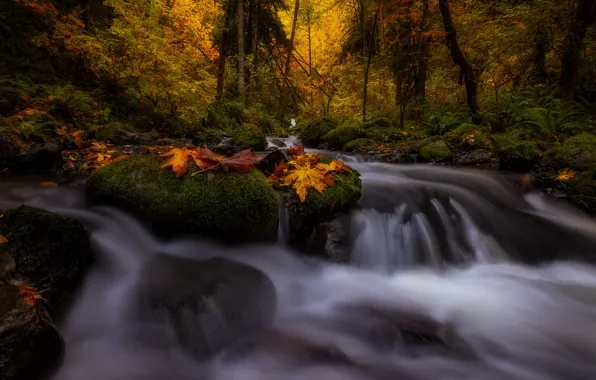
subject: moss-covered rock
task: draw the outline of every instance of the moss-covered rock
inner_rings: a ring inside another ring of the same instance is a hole
[[[308,147],[312,147],[316,148],[320,144],[323,137],[329,132],[337,127],[338,125],[337,121],[329,118],[322,118],[320,119],[312,120],[304,125],[301,130],[299,137],[303,144]]]
[[[266,135],[262,132],[256,126],[249,124],[244,124],[241,128],[236,130],[234,134],[233,140],[236,145],[248,147],[254,150],[259,151],[265,150],[267,144]]]
[[[50,318],[44,305],[40,303],[34,308],[24,303],[19,294],[19,287],[9,284],[5,284],[0,287],[0,378],[4,380],[21,380],[49,378],[52,373],[56,368],[63,351],[60,335]]]
[[[349,152],[354,151],[365,151],[375,143],[372,139],[366,138],[358,138],[360,139],[356,139],[349,142],[344,145],[344,150]]]
[[[0,249],[5,256],[10,258],[14,263],[17,274],[24,277],[39,289],[44,290],[44,297],[48,299],[48,306],[53,316],[60,318],[66,310],[76,290],[92,261],[89,240],[85,230],[80,222],[69,217],[59,215],[37,208],[24,206],[5,212],[0,224],[0,235],[7,237],[8,243],[0,245]]]
[[[372,139],[380,143],[386,142],[390,142],[399,141],[404,139],[408,136],[407,132],[395,127],[372,127],[367,130],[367,136]]]
[[[447,161],[453,158],[453,155],[447,143],[443,140],[439,140],[425,145],[420,151],[420,155],[423,160],[429,162],[436,161],[438,162],[443,161]]]
[[[502,170],[524,171],[528,171],[534,166],[541,156],[541,153],[535,141],[518,140],[508,135],[498,135],[494,137],[494,144],[496,148],[500,164],[499,168]]]
[[[492,150],[492,141],[488,138],[489,132],[489,127],[466,123],[459,126],[446,135],[446,140],[458,149],[464,151],[470,151],[478,149],[485,149]]]
[[[373,128],[392,128],[394,127],[393,123],[389,120],[384,118],[379,118],[374,120],[363,123],[362,122],[361,128],[367,130]]]
[[[532,170],[533,183],[539,187],[556,191],[560,197],[579,207],[592,215],[596,215],[596,135],[585,132],[568,139],[563,144],[544,153],[543,158]],[[567,180],[558,180],[558,174],[564,169],[569,169],[575,171],[575,176]]]
[[[339,150],[343,149],[346,144],[353,140],[365,137],[365,134],[359,127],[347,125],[345,126],[341,126],[330,131],[323,136],[322,141],[323,143],[327,144],[330,148]]]
[[[90,204],[108,204],[121,207],[134,213],[157,233],[163,236],[189,233],[202,235],[232,243],[253,240],[270,240],[275,238],[278,218],[279,198],[262,173],[257,170],[246,173],[228,173],[221,171],[212,171],[177,178],[171,170],[159,167],[164,160],[157,157],[132,157],[102,168],[91,176],[87,182],[87,196]]]
[[[335,175],[334,178],[335,185],[326,189],[322,194],[311,188],[304,202],[301,202],[292,188],[286,198],[286,205],[288,209],[290,217],[290,238],[291,242],[299,241],[310,234],[318,223],[331,219],[336,213],[347,210],[355,204],[360,199],[362,184],[359,173],[355,170],[351,173]],[[321,162],[327,163],[331,162],[331,159],[324,157]]]

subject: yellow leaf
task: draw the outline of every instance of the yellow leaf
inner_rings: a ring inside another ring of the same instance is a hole
[[[105,161],[110,159],[111,157],[111,155],[109,154],[104,154],[98,153],[97,158],[98,159],[96,159],[98,163],[101,163]]]
[[[44,181],[46,182],[42,182],[41,185],[43,187],[58,187],[58,184],[54,182],[48,181]]]
[[[4,244],[8,242],[8,240],[5,236],[1,235],[0,236],[0,244]]]
[[[564,169],[559,171],[557,176],[556,179],[558,181],[567,181],[575,177],[576,173],[575,171],[568,169],[570,168],[566,168]]]
[[[321,193],[326,190],[327,186],[334,186],[334,179],[328,174],[326,170],[319,168],[314,168],[303,166],[287,172],[289,173],[283,178],[282,186],[291,186],[292,184],[301,202],[305,202],[309,189],[313,188]]]
[[[191,156],[191,152],[185,147],[183,148],[174,148],[167,152],[161,155],[164,157],[172,156],[160,167],[165,168],[171,165],[173,170],[177,177],[181,177],[188,171],[189,157]]]

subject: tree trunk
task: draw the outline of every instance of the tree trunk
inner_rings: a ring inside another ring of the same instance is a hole
[[[458,43],[456,32],[451,15],[448,0],[439,0],[439,6],[443,21],[445,32],[446,45],[450,52],[453,61],[460,69],[460,83],[463,81],[465,85],[468,106],[473,114],[476,114],[479,109],[477,98],[477,84],[473,68],[471,64],[462,50]]]
[[[546,32],[542,28],[536,32],[534,39],[534,50],[530,59],[531,66],[531,72],[530,83],[535,84],[541,84],[545,83],[547,78],[546,65],[546,59],[548,47],[548,36]]]
[[[216,98],[219,100],[223,100],[225,86],[226,64],[229,40],[229,32],[232,12],[233,0],[228,0],[226,4],[224,19],[224,22],[219,49],[218,69],[217,84],[217,94]]]
[[[579,79],[580,57],[582,45],[586,32],[588,26],[595,22],[596,16],[596,0],[580,0],[577,6],[575,16],[569,28],[565,41],[565,46],[561,63],[560,89],[564,98],[569,99],[575,98],[577,84]]]
[[[288,48],[287,56],[284,69],[283,76],[283,82],[281,83],[287,84],[290,71],[292,56],[294,48],[294,43],[296,31],[299,12],[300,0],[295,0],[295,5],[290,38]],[[279,115],[283,118],[285,111],[286,104],[287,98],[287,94],[285,91],[281,96]],[[288,92],[291,90],[288,85]]]
[[[371,43],[368,50],[368,56],[364,74],[363,99],[363,110],[362,108],[363,116],[363,122],[366,122],[367,120],[366,110],[367,106],[368,84],[368,80],[370,67],[372,56],[374,49],[372,48],[372,44],[374,40],[377,21],[380,12],[381,6],[380,0],[375,14],[371,34]]]
[[[238,0],[237,19],[237,31],[238,53],[238,93],[240,102],[243,104],[245,103],[245,84],[244,61],[245,56],[244,37],[244,0]]]

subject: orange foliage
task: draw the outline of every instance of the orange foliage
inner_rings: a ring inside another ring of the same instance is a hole
[[[225,171],[244,172],[253,171],[253,165],[259,162],[262,158],[249,149],[242,151],[229,158],[215,153],[210,150],[206,147],[193,149],[184,148],[173,148],[161,156],[166,157],[171,157],[161,166],[163,168],[170,166],[178,178],[188,173],[189,161],[191,158],[200,170],[213,170],[221,167]]]

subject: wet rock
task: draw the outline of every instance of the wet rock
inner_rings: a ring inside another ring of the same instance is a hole
[[[42,209],[25,206],[5,212],[0,224],[0,234],[6,237],[9,242],[0,246],[3,254],[14,262],[16,275],[25,279],[43,292],[48,301],[48,309],[53,317],[58,320],[65,314],[75,293],[92,261],[89,240],[86,232],[81,223],[74,219],[49,212]]]
[[[481,167],[487,169],[491,169],[495,170],[499,168],[499,163],[498,159],[494,157],[492,152],[486,149],[476,149],[476,150],[461,153],[455,156],[454,161],[455,165],[470,166],[474,166]]]
[[[302,250],[307,254],[320,256],[337,263],[348,263],[350,258],[346,243],[347,237],[342,225],[337,220],[320,223],[314,227],[310,235],[303,242],[296,242],[295,248]]]
[[[118,129],[112,133],[112,135],[107,139],[112,143],[116,145],[132,145],[138,142],[138,135],[135,133],[129,132],[123,129]]]
[[[137,139],[139,144],[147,145],[152,143],[154,139],[152,134],[150,133],[140,133],[139,135],[138,133]]]
[[[220,143],[213,148],[213,152],[227,156],[231,156],[243,150],[248,149],[248,147],[235,145],[232,138],[224,138]]]
[[[155,320],[173,325],[177,339],[185,350],[197,359],[204,359],[224,348],[240,338],[269,325],[273,318],[276,305],[276,293],[273,284],[263,272],[252,267],[222,258],[217,258],[201,261],[164,255],[158,255],[147,264],[140,276],[139,290],[141,294],[139,318],[151,322]]]
[[[287,146],[281,139],[273,138],[271,139],[269,139],[269,143],[270,143],[278,147],[282,148]]]
[[[279,149],[274,151],[270,153],[257,165],[257,169],[258,169],[267,175],[272,174],[274,171],[276,166],[283,160],[288,163],[292,159],[286,150]]]
[[[399,164],[397,163],[404,164],[412,164],[417,162],[418,154],[400,153],[385,153],[383,154],[379,154],[375,156],[379,161],[388,163]]]
[[[427,162],[445,162],[449,161],[454,157],[448,145],[445,141],[439,140],[438,141],[432,142],[424,146],[420,151],[420,155],[423,160]]]
[[[19,294],[19,288],[10,284],[0,285],[0,378],[4,380],[23,380],[47,378],[59,364],[63,350],[62,341],[56,328],[43,304],[39,303],[34,307],[25,304]]]
[[[62,149],[58,144],[52,143],[44,143],[42,144],[34,144],[22,149],[17,156],[7,159],[9,169],[16,171],[47,171],[61,166],[62,160]]]

